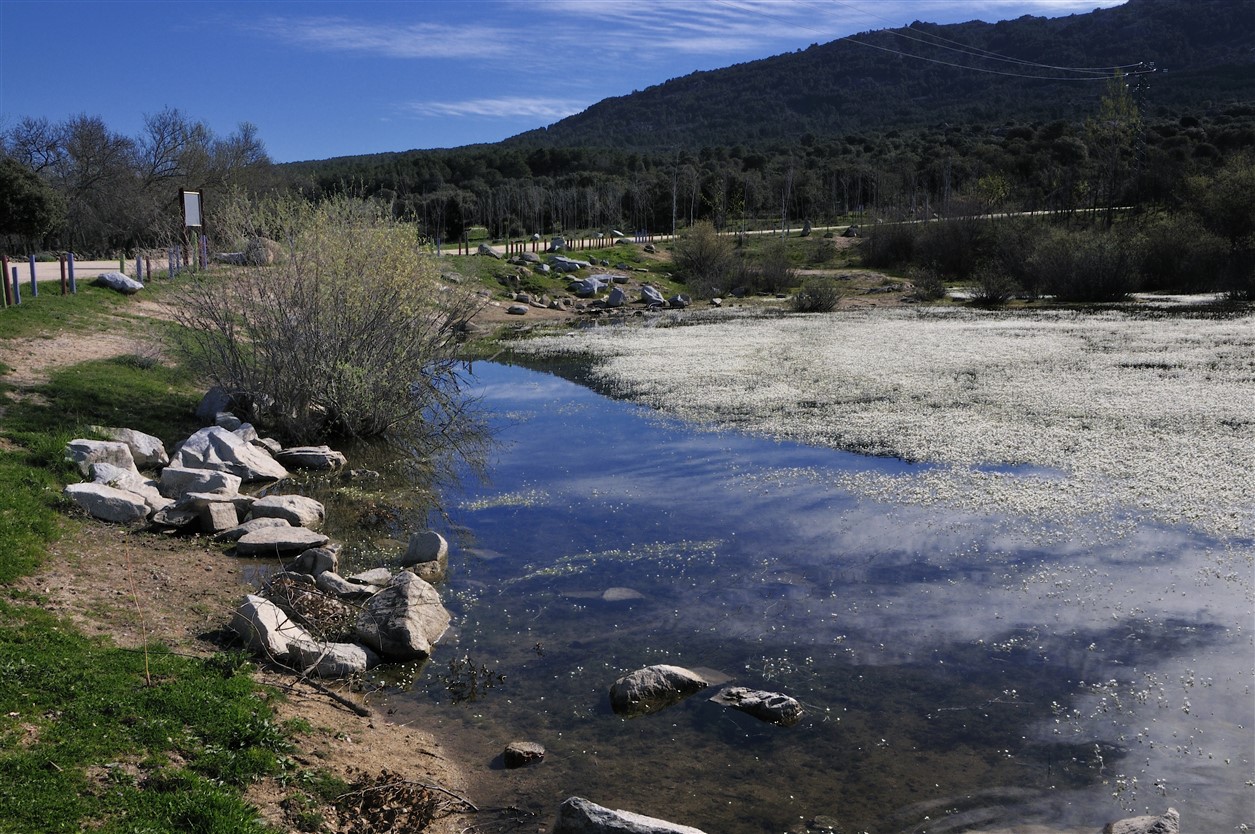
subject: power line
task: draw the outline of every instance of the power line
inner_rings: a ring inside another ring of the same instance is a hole
[[[941,43],[934,43],[907,35],[895,28],[883,30],[895,36],[944,49],[949,49],[985,59],[1002,61],[1022,65],[1069,72],[1100,74],[1109,77],[1115,69],[1133,69],[1143,65],[1139,63],[1101,67],[1074,67],[1046,64],[1021,59],[976,47],[907,25],[900,28],[955,46],[945,46]],[[829,2],[848,8],[858,13],[893,24],[891,20],[864,10],[844,0],[829,0]]]
[[[1108,81],[1111,75],[1107,73],[1082,76],[1049,76],[986,68],[916,54],[860,40],[853,36],[836,36],[833,41],[844,41],[902,57],[945,66],[1001,76],[1037,80],[1073,82]],[[831,32],[804,25],[757,8],[741,6],[727,0],[713,0],[719,4],[743,12],[747,12],[782,22],[795,28],[808,30],[832,38]],[[1000,57],[1005,60],[1028,64],[1048,69],[1067,71],[1082,71],[1078,68],[1056,67],[1023,62],[1004,56]],[[1126,67],[1105,68],[1084,68],[1085,72],[1097,73],[1108,69],[1113,72]],[[1153,69],[1135,70],[1124,75],[1135,76],[1150,73]],[[1145,64],[1134,64],[1127,67],[1136,68]],[[980,58],[988,58],[974,53],[967,53]],[[889,34],[899,34],[890,30]]]

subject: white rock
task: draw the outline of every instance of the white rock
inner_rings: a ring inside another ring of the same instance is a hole
[[[173,499],[188,493],[216,493],[226,495],[237,495],[242,482],[241,478],[228,472],[216,471],[208,469],[191,469],[176,465],[169,465],[162,469],[159,482],[159,489],[162,495]]]
[[[317,528],[325,518],[325,509],[323,504],[314,499],[299,495],[270,495],[254,501],[251,510],[251,517],[256,518],[274,517],[284,519],[294,526]]]
[[[138,472],[131,450],[125,443],[117,441],[99,441],[84,439],[74,439],[67,446],[65,459],[74,462],[83,476],[89,476],[91,465],[95,463],[108,463],[122,469]]]
[[[704,834],[698,829],[622,810],[612,810],[578,797],[570,797],[561,804],[552,834]]]
[[[289,659],[289,653],[294,643],[312,643],[316,642],[306,630],[292,621],[278,606],[266,599],[255,595],[248,595],[242,605],[235,611],[230,624],[231,628],[244,639],[251,651],[283,663]]]
[[[246,482],[281,479],[288,476],[288,471],[263,449],[248,442],[224,428],[212,426],[197,431],[183,442],[171,460],[172,465],[188,468],[231,472]]]
[[[151,467],[156,468],[164,466],[169,462],[169,458],[160,438],[128,428],[104,427],[93,427],[94,430],[110,438],[114,441],[125,443],[131,452],[135,465],[141,468]]]
[[[101,520],[125,524],[145,520],[148,516],[150,509],[143,496],[100,483],[81,483],[68,485],[62,492],[92,516]]]

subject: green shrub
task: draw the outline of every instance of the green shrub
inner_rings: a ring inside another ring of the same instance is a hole
[[[913,298],[922,301],[934,301],[946,297],[947,287],[935,270],[927,268],[914,268],[909,272],[909,277],[914,287]]]
[[[717,234],[712,224],[706,221],[701,221],[683,233],[673,246],[673,264],[693,294],[699,297],[710,297],[718,295],[744,283],[735,279],[736,261],[733,246],[729,239]]]
[[[1122,300],[1136,288],[1136,268],[1139,259],[1134,241],[1128,235],[1115,231],[1086,230],[1072,231],[1054,229],[1044,234],[1028,260],[1028,266],[1036,285],[1059,300],[1073,302],[1106,302]]]
[[[1221,290],[1228,248],[1224,240],[1209,231],[1192,215],[1161,215],[1148,220],[1141,229],[1142,244],[1139,268],[1145,289],[1174,292],[1191,292]]]
[[[1017,288],[1014,280],[995,267],[985,264],[977,268],[974,276],[976,280],[975,289],[973,300],[977,305],[992,307],[1001,306],[1014,297]]]
[[[821,313],[833,311],[837,306],[841,296],[840,290],[836,282],[831,279],[810,279],[805,282],[793,296],[791,301],[793,310],[800,313]]]
[[[752,263],[746,263],[740,283],[752,291],[774,294],[786,292],[796,285],[797,279],[796,271],[791,267],[786,242],[777,239],[769,243],[760,257]]]
[[[860,252],[864,265],[873,268],[889,268],[902,266],[913,262],[916,256],[916,248],[919,226],[910,224],[889,224],[875,227],[860,245]]]
[[[985,249],[994,224],[987,220],[967,217],[919,224],[915,245],[915,262],[927,264],[944,277],[957,280],[968,280],[974,273],[977,266],[985,256]]]

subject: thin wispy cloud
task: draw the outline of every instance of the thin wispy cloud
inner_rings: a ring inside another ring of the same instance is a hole
[[[319,51],[356,52],[399,59],[456,59],[498,57],[502,52],[502,43],[511,34],[498,28],[478,24],[452,25],[421,22],[404,24],[376,24],[339,17],[295,18],[274,16],[250,27],[275,39]]]
[[[585,109],[587,103],[562,99],[519,96],[515,97],[485,98],[448,102],[409,102],[403,108],[408,112],[415,115],[439,117],[466,117],[510,119],[516,118],[560,119]]]

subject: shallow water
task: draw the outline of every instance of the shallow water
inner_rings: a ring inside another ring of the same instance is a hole
[[[845,471],[896,472],[912,464],[688,427],[546,373],[484,363],[474,369],[496,440],[485,484],[471,479],[442,497],[448,516],[429,519],[453,544],[451,577],[442,589],[455,624],[412,690],[389,695],[393,718],[437,731],[459,759],[482,766],[471,797],[483,807],[512,805],[533,813],[517,830],[544,829],[561,799],[574,795],[716,832],[802,831],[818,814],[837,819],[845,832],[994,830],[1029,821],[1062,831],[1095,831],[1111,819],[1177,807],[1188,831],[1229,831],[1255,823],[1251,779],[1255,696],[1252,692],[1252,541],[1227,542],[1127,515],[1060,527],[1046,520],[957,514],[953,510],[877,503],[833,487],[833,474]],[[658,714],[629,720],[611,714],[606,691],[618,675],[657,662],[714,670],[737,684],[783,692],[805,703],[808,715],[791,729],[768,725],[708,702],[717,685]],[[476,699],[456,702],[444,684],[450,659],[464,657],[496,683]],[[499,751],[514,738],[539,741],[549,752],[541,765],[515,772],[500,769]],[[610,588],[631,589],[625,601],[602,600]]]

